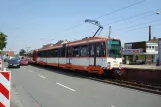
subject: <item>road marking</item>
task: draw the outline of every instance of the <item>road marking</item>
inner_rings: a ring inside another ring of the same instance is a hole
[[[111,107],[115,107],[113,104]]]
[[[34,71],[28,70],[29,72],[33,72]]]
[[[47,78],[41,75],[37,75],[40,76],[42,78]]]
[[[26,69],[25,67],[24,69]]]
[[[57,82],[56,83],[56,84],[68,89],[72,91],[76,91],[75,90],[71,88],[64,85]]]

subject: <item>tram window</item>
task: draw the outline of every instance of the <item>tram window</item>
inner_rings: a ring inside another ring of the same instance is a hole
[[[62,48],[61,51],[61,57],[65,57],[65,48]]]
[[[48,50],[44,51],[44,57],[47,57],[47,51]]]
[[[53,54],[53,50],[50,50],[49,53],[49,57],[50,57],[54,56],[51,54]]]
[[[57,57],[58,55],[58,49],[55,49],[54,53],[54,57]]]
[[[43,51],[42,53],[42,57],[46,57],[46,51]]]
[[[78,51],[80,51],[80,47],[78,45],[77,47],[73,47],[73,56],[75,57],[76,56],[80,56],[80,52]]]
[[[55,57],[55,50],[52,50],[52,57]]]
[[[97,43],[96,46],[96,56],[99,57],[103,56],[102,45],[101,43]]]
[[[106,55],[106,46],[104,41],[103,46],[103,57],[107,56]]]
[[[49,51],[50,53],[49,49],[46,53],[46,56],[49,57]]]
[[[51,51],[51,57],[57,57],[58,53],[58,50],[56,49],[52,50]]]
[[[69,55],[66,57],[70,57],[74,55],[73,54],[72,49],[73,51],[72,47],[68,47],[68,51],[67,49],[68,53],[67,55]]]
[[[61,55],[61,49],[59,47],[58,52],[58,57],[62,56]]]
[[[69,57],[69,47],[67,47],[66,50],[66,57]]]
[[[94,44],[90,44],[90,56],[93,57],[95,52],[94,51]]]
[[[82,57],[88,56],[88,45],[84,45],[82,46],[81,47],[81,56],[84,56]]]
[[[41,58],[42,56],[42,51],[39,52],[40,56]]]
[[[42,51],[38,52],[38,56],[41,57],[42,57],[41,52]]]
[[[49,50],[47,54],[48,57],[51,57],[52,56],[51,51],[53,50]]]
[[[40,56],[38,51],[37,56],[38,58]]]
[[[44,57],[44,51],[42,51],[41,54],[42,57]]]

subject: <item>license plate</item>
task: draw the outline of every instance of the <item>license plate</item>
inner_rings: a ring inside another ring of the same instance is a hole
[[[114,64],[114,66],[118,66],[118,64]]]
[[[16,66],[18,65],[14,65],[12,66]]]

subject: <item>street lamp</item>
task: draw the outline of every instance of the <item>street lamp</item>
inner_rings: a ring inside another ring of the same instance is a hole
[[[160,14],[160,12],[156,12],[156,14]]]

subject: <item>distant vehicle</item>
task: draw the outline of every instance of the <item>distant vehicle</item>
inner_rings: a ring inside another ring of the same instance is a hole
[[[20,68],[20,63],[18,59],[14,58],[13,58],[9,60],[8,63],[8,68],[15,67],[16,67]]]
[[[10,56],[9,58],[10,60],[15,57]]]
[[[20,62],[21,61],[21,57],[14,57]]]
[[[5,57],[4,60],[4,62],[8,62],[10,60],[9,57]]]
[[[20,62],[21,65],[28,65],[28,59],[21,59]]]

